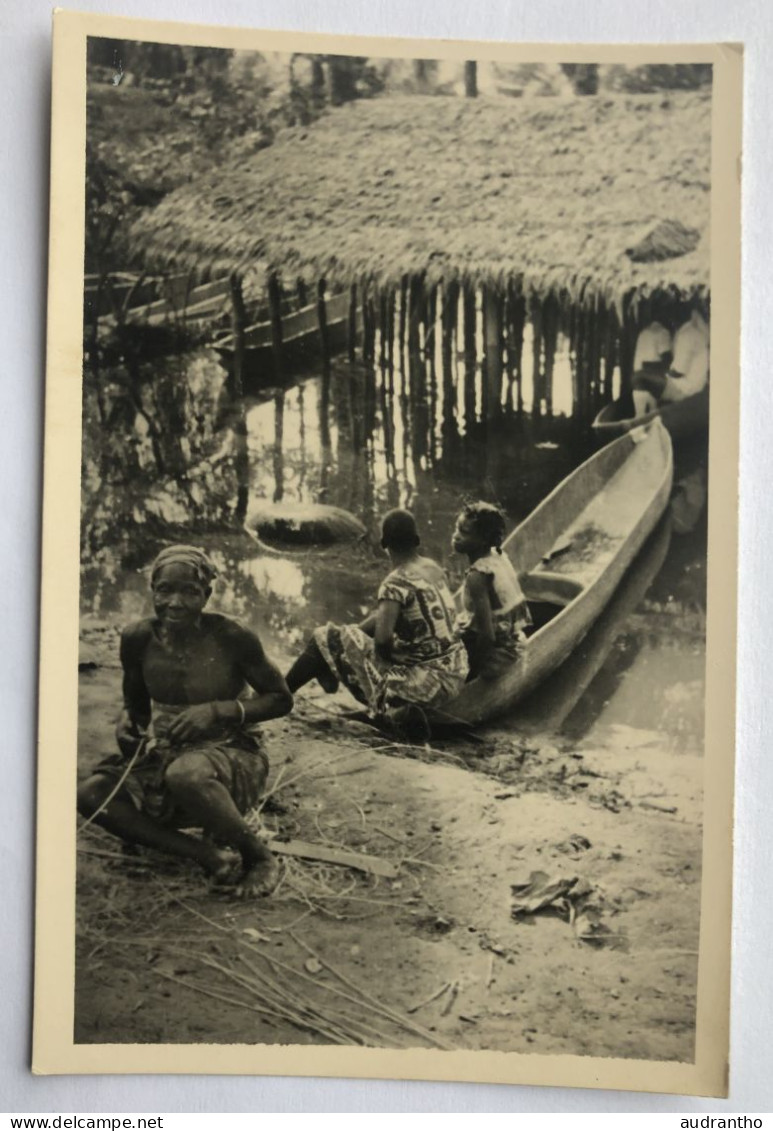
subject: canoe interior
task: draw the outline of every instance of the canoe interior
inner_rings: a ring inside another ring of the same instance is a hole
[[[496,681],[473,680],[448,710],[457,718],[476,723],[507,710],[566,658],[596,619],[667,505],[673,474],[671,439],[657,419],[608,444],[566,478],[512,533],[503,546],[518,573],[536,622],[520,659]],[[461,605],[461,590],[456,594],[457,606]]]

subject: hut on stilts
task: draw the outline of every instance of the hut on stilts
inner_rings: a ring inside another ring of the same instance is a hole
[[[320,354],[326,361],[332,348],[331,302],[350,357],[408,374],[411,384],[437,380],[442,411],[491,420],[505,405],[550,414],[553,408],[553,374],[559,339],[571,358],[573,414],[587,420],[618,386],[627,390],[643,301],[656,296],[680,303],[709,292],[710,92],[533,99],[469,99],[412,95],[375,98],[332,109],[312,126],[289,129],[269,148],[223,165],[217,172],[176,191],[134,225],[133,241],[149,266],[231,277],[235,388],[242,386],[246,319],[241,282],[248,270],[264,275],[274,372],[282,373],[288,345],[283,329],[282,302],[291,291],[315,307]],[[456,357],[467,363],[461,389],[456,387]]]

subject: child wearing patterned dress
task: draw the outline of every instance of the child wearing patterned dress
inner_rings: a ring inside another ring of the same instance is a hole
[[[484,502],[475,502],[464,507],[457,520],[452,540],[453,550],[467,556],[470,563],[465,579],[463,591],[463,610],[456,619],[456,631],[467,650],[470,670],[469,678],[494,679],[516,660],[526,639],[525,631],[532,622],[530,612],[515,570],[501,548],[506,528],[505,516],[499,508]]]

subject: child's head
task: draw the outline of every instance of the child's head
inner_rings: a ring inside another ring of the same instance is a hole
[[[487,552],[492,549],[500,550],[506,531],[506,519],[502,510],[495,505],[481,501],[466,504],[458,517],[451,543],[455,551],[461,553]]]
[[[382,520],[381,543],[383,549],[399,553],[407,553],[416,548],[421,543],[413,514],[407,510],[395,509],[386,514]]]

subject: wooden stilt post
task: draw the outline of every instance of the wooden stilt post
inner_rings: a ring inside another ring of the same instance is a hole
[[[578,311],[575,298],[571,295],[568,300],[571,304],[569,315],[569,329],[570,357],[572,388],[572,414],[575,418],[579,412],[579,378],[578,355],[578,332],[579,328]]]
[[[390,286],[387,299],[387,333],[388,355],[388,365],[391,370],[394,364],[395,340],[395,324],[396,302],[396,294],[394,288]]]
[[[403,275],[401,279],[400,288],[399,323],[399,337],[398,352],[400,359],[400,365],[402,369],[402,359],[405,351],[408,303],[409,280],[407,275]]]
[[[370,287],[362,282],[360,290],[362,306],[362,318],[363,326],[362,349],[363,359],[366,364],[373,361],[374,341],[373,306],[370,291]]]
[[[580,420],[585,419],[587,412],[587,389],[589,377],[588,360],[588,323],[586,307],[582,303],[577,309],[577,388],[578,392],[577,415]]]
[[[526,312],[526,300],[520,289],[519,285],[512,280],[508,286],[507,321],[507,345],[508,367],[511,377],[516,383],[516,407],[519,414],[523,411],[522,362],[524,331]]]
[[[426,294],[426,298],[424,306],[424,351],[428,360],[434,361],[436,350],[436,332],[438,287],[434,284]]]
[[[372,286],[368,290],[366,299],[368,323],[369,327],[369,338],[367,359],[371,364],[375,364],[375,343],[377,323],[377,316],[375,299],[372,290]]]
[[[380,346],[380,365],[382,369],[386,368],[388,364],[388,307],[386,290],[379,288],[379,296],[378,307]]]
[[[621,393],[621,398],[628,403],[628,408],[632,409],[631,384],[637,332],[636,320],[634,314],[632,296],[626,295],[623,301],[623,316],[620,343]]]
[[[275,435],[274,440],[273,463],[275,486],[273,501],[278,503],[282,500],[284,492],[284,472],[283,449],[285,393],[281,391],[276,394],[274,399],[275,415]]]
[[[464,400],[465,406],[465,421],[467,433],[475,421],[476,417],[476,351],[477,314],[476,293],[474,285],[469,281],[465,281],[463,295],[465,394]]]
[[[460,287],[458,281],[454,279],[445,284],[442,294],[442,333],[441,354],[443,389],[443,435],[450,438],[456,432],[456,392],[454,376],[454,344]]]
[[[237,497],[235,511],[235,518],[238,524],[242,524],[247,513],[249,486],[249,465],[243,379],[245,344],[246,312],[244,302],[241,277],[235,273],[229,278],[233,337],[234,345],[233,368],[229,375],[229,396],[231,400],[233,412],[234,465],[237,483]]]
[[[601,364],[602,342],[602,315],[597,298],[590,313],[591,321],[591,392],[590,415],[595,415],[598,410],[601,393]]]
[[[532,325],[532,361],[533,383],[533,396],[532,413],[536,418],[541,415],[544,392],[544,385],[542,365],[543,324],[541,297],[535,294],[531,297],[530,308],[530,313]]]
[[[301,309],[307,306],[309,302],[308,295],[308,289],[305,280],[300,277],[297,280],[296,291],[297,289],[297,298],[298,304]]]
[[[348,358],[350,362],[354,362],[356,357],[357,329],[357,287],[356,283],[352,283],[349,290],[349,305],[347,335],[347,342]]]
[[[281,307],[281,289],[277,275],[273,272],[268,279],[268,296],[271,326],[272,346],[272,353],[275,378],[278,382],[284,380],[283,346],[283,337]]]
[[[483,287],[483,315],[485,370],[484,395],[485,413],[487,419],[492,419],[499,415],[500,409],[502,380],[503,376],[502,351],[502,308],[500,291],[492,284]]]
[[[619,326],[615,309],[613,305],[606,308],[604,335],[604,360],[603,383],[603,397],[606,403],[613,399],[613,384],[614,372],[617,360],[617,339]]]
[[[319,279],[317,285],[317,315],[320,339],[321,355],[324,365],[329,367],[330,357],[329,336],[328,332],[326,302],[326,283],[324,279]]]
[[[555,359],[557,348],[559,325],[559,307],[557,297],[551,293],[546,299],[543,305],[544,374],[543,386],[546,414],[551,417],[553,410],[553,384]]]

